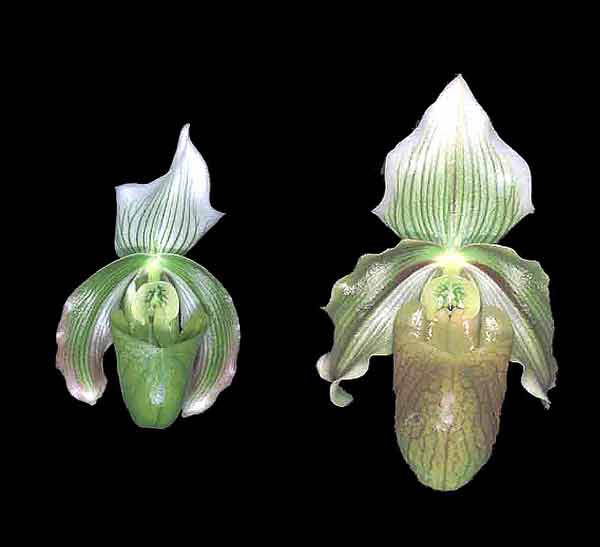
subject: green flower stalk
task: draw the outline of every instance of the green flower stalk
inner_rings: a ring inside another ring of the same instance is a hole
[[[80,286],[65,303],[57,332],[57,367],[63,374],[72,397],[93,405],[104,392],[106,379],[103,369],[103,355],[113,342],[115,347],[122,394],[133,421],[141,427],[164,428],[170,425],[181,412],[184,417],[200,413],[212,405],[221,391],[230,384],[235,373],[240,334],[238,317],[230,296],[221,284],[204,268],[184,256],[223,215],[211,207],[209,199],[209,174],[204,160],[189,138],[189,124],[182,129],[173,162],[167,174],[148,184],[125,184],[116,188],[117,212],[115,247],[119,259],[98,271]]]
[[[371,356],[394,354],[395,428],[401,452],[421,483],[438,490],[456,490],[469,481],[489,458],[497,433],[509,361],[523,365],[522,386],[549,407],[548,390],[554,386],[557,366],[552,353],[553,324],[548,291],[548,278],[537,262],[521,259],[512,249],[495,244],[520,220],[532,211],[530,170],[524,160],[500,139],[461,75],[451,82],[424,115],[417,128],[388,154],[385,166],[385,195],[374,213],[402,239],[398,246],[377,255],[363,255],[353,272],[336,283],[326,310],[335,325],[333,348],[316,363],[320,376],[331,383],[330,396],[334,405],[345,406],[353,399],[339,384],[366,374]]]

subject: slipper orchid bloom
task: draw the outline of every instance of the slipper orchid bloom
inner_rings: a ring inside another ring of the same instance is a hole
[[[189,139],[189,124],[182,129],[173,162],[167,174],[148,184],[126,184],[116,187],[117,213],[115,247],[119,259],[99,270],[80,286],[66,301],[57,331],[57,367],[63,374],[72,397],[93,405],[101,397],[106,386],[106,377],[103,370],[103,355],[114,342],[122,394],[133,421],[141,427],[164,428],[170,425],[181,412],[184,417],[202,412],[212,405],[221,391],[230,384],[235,373],[240,334],[238,317],[230,296],[221,284],[204,268],[184,256],[223,215],[211,207],[209,199],[209,174],[205,161]]]
[[[500,410],[505,395],[508,361],[523,365],[522,386],[549,407],[548,390],[554,386],[557,366],[552,353],[553,324],[548,291],[549,279],[537,262],[520,258],[512,249],[496,244],[515,224],[532,211],[530,171],[525,161],[500,139],[461,75],[452,80],[425,114],[416,129],[388,154],[384,169],[386,187],[384,197],[374,213],[402,239],[398,246],[382,253],[362,256],[353,272],[335,283],[326,311],[335,325],[333,349],[318,360],[317,368],[322,378],[331,382],[330,395],[333,404],[344,407],[353,399],[339,384],[366,374],[371,356],[394,354],[395,428],[401,452],[421,483],[439,490],[456,490],[469,481],[490,457],[498,429]]]

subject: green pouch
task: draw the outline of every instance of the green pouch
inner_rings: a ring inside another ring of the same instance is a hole
[[[180,334],[176,328],[170,336],[152,332],[152,325],[141,325],[134,320],[128,321],[122,310],[118,309],[111,314],[111,330],[117,357],[117,365],[122,394],[132,419],[138,426],[152,428],[166,428],[175,420],[180,413],[195,361],[206,325],[205,314],[199,311],[190,318]]]
[[[483,307],[476,317],[464,320],[462,310],[449,313],[443,310],[436,313],[433,320],[427,320],[423,306],[414,301],[403,306],[397,314],[394,329],[394,387],[396,398],[395,428],[401,452],[420,482],[437,490],[455,490],[466,484],[489,459],[498,430],[500,410],[505,395],[507,370],[512,344],[512,328],[506,314],[497,307]]]

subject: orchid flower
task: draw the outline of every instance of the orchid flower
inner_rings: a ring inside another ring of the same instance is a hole
[[[448,84],[413,132],[388,153],[384,169],[386,190],[382,201],[373,212],[402,239],[399,245],[382,253],[362,256],[353,272],[335,283],[326,311],[335,325],[333,348],[316,363],[321,377],[330,382],[330,399],[337,406],[347,406],[352,399],[339,382],[360,377],[368,370],[370,356],[394,354],[395,428],[401,452],[420,482],[438,490],[456,490],[469,481],[489,459],[498,429],[500,410],[505,395],[508,361],[523,365],[522,386],[549,407],[548,390],[554,386],[557,366],[552,353],[553,324],[548,291],[549,279],[537,262],[520,258],[512,249],[496,244],[515,224],[532,211],[530,171],[526,162],[500,139],[461,75]]]
[[[212,405],[221,391],[230,384],[235,373],[240,334],[238,317],[230,296],[221,284],[204,268],[184,256],[223,215],[211,207],[209,197],[209,174],[205,161],[189,139],[189,124],[182,129],[171,169],[163,176],[148,184],[124,184],[116,188],[117,208],[115,247],[119,259],[99,270],[80,286],[65,303],[57,332],[57,367],[63,374],[69,391],[73,397],[94,406],[106,387],[102,356],[113,342],[116,347],[118,373],[123,397],[133,421],[140,427],[164,428],[170,425],[181,411],[184,417],[202,412]]]

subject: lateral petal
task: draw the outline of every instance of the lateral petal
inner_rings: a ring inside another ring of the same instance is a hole
[[[127,286],[148,260],[148,255],[135,254],[120,259],[99,270],[75,290],[65,303],[56,334],[57,346],[56,366],[63,374],[69,391],[73,397],[93,405],[103,393],[106,385],[106,377],[103,370],[103,355],[112,342],[110,327],[110,313],[119,302]]]
[[[498,245],[481,244],[468,246],[461,251],[468,262],[466,269],[475,278],[481,293],[482,303],[499,307],[507,313],[511,320],[514,336],[510,360],[523,365],[522,385],[531,394],[541,399],[547,408],[550,404],[547,393],[555,384],[557,364],[552,351],[552,343],[554,332],[554,324],[550,305],[548,285],[549,279],[538,262],[520,258],[512,249]]]
[[[418,297],[424,284],[438,267],[434,260],[443,250],[434,244],[411,240],[403,240],[398,246],[382,253],[362,256],[352,273],[338,281],[333,288],[330,301],[325,310],[335,324],[334,343],[331,351],[320,358],[317,365],[320,376],[331,383],[330,394],[332,402],[338,406],[345,406],[353,400],[340,386],[340,381],[357,378],[365,374],[368,369],[370,357],[374,355],[388,355],[392,353],[394,319],[397,311],[407,300]]]
[[[191,260],[177,255],[165,255],[161,261],[179,295],[183,324],[200,305],[208,316],[208,325],[201,341],[192,376],[183,405],[182,415],[185,417],[203,412],[213,404],[221,391],[230,385],[236,370],[236,361],[239,348],[240,332],[238,316],[231,298],[221,283],[204,268]]]

